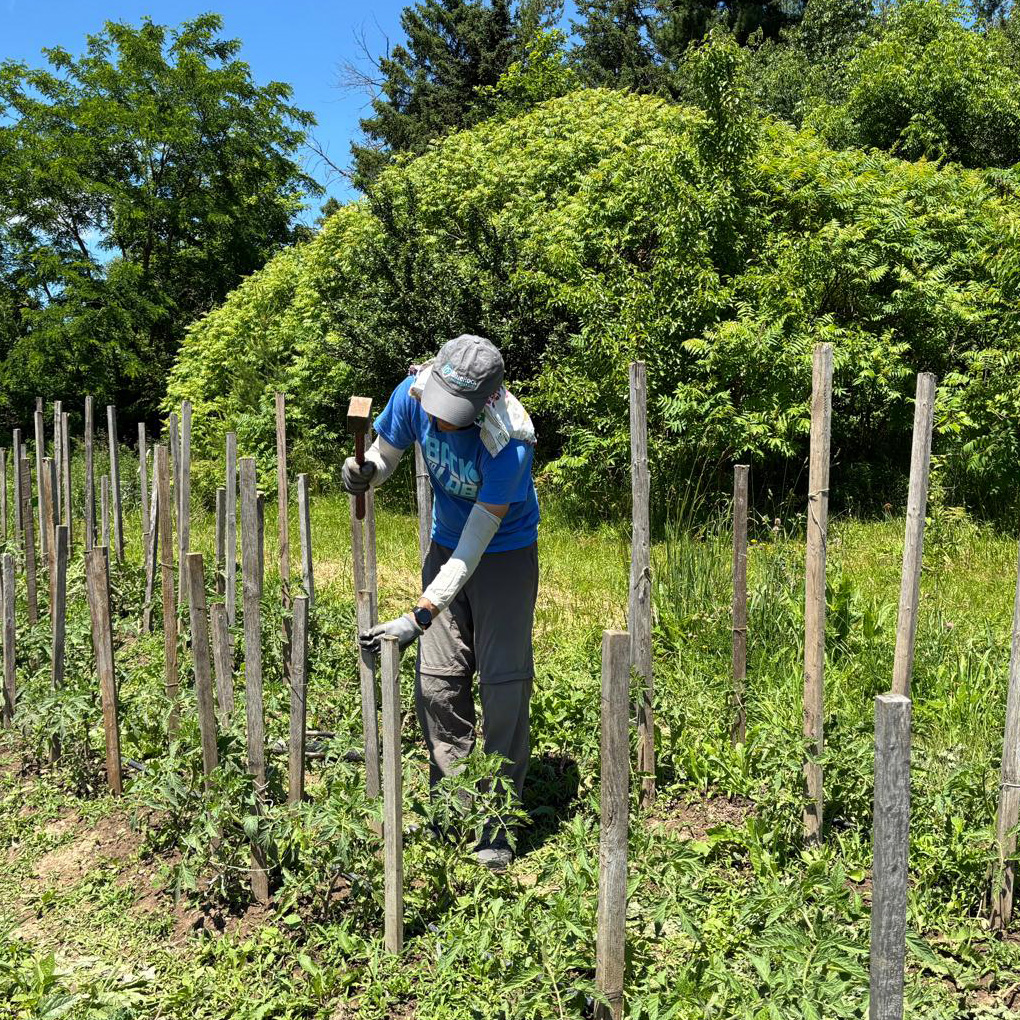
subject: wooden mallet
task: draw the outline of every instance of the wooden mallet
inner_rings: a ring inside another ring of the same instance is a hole
[[[355,435],[355,458],[359,466],[365,463],[365,437],[369,427],[372,403],[371,398],[353,395],[350,399],[347,416],[348,430]],[[359,521],[364,519],[366,509],[365,494],[358,494],[356,498],[356,517]]]

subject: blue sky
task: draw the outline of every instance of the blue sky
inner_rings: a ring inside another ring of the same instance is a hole
[[[371,3],[325,2],[318,0],[245,0],[151,0],[147,3],[128,0],[0,0],[0,59],[10,58],[43,67],[42,47],[61,46],[75,54],[83,51],[86,34],[99,31],[105,20],[139,22],[146,14],[159,23],[174,25],[211,10],[223,15],[225,36],[243,40],[241,58],[250,64],[256,82],[284,81],[294,86],[293,104],[313,112],[319,122],[315,134],[337,164],[347,165],[349,141],[358,134],[358,119],[364,115],[368,97],[337,89],[339,64],[358,55],[357,35],[363,31],[373,52],[382,52],[388,34],[391,42],[400,41],[399,16],[407,0],[377,0]],[[352,195],[343,180],[334,180],[327,190],[342,201]],[[307,154],[307,170],[320,181],[325,177],[324,169],[313,155]],[[303,218],[313,220],[318,211],[318,200]]]

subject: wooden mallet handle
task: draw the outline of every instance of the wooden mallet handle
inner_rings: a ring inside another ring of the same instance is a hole
[[[355,457],[359,466],[363,465],[365,461],[365,432],[358,432],[355,436]],[[365,495],[363,493],[356,495],[356,520],[363,520],[366,512],[366,504]]]
[[[355,435],[355,458],[358,465],[363,465],[365,461],[365,437],[370,425],[372,398],[357,396],[352,396],[349,403],[347,419],[349,431]],[[364,494],[358,494],[356,498],[356,505],[355,514],[357,520],[363,520],[366,512],[366,502]]]

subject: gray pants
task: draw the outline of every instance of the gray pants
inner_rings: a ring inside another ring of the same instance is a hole
[[[482,712],[483,747],[486,753],[499,753],[508,759],[506,770],[520,797],[530,758],[529,712],[533,678],[532,628],[538,581],[537,545],[518,550],[484,554],[472,576],[445,612],[439,614],[419,642],[416,682],[416,710],[430,756],[430,779],[433,784],[456,771],[457,763],[472,751],[476,738],[476,714],[472,679],[477,668]],[[423,588],[428,586],[452,551],[432,543],[422,569]]]

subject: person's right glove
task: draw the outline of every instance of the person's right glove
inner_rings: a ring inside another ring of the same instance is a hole
[[[358,495],[366,493],[370,485],[371,480],[376,472],[377,466],[373,461],[367,460],[360,466],[354,456],[345,459],[342,471],[342,486],[349,494]]]

